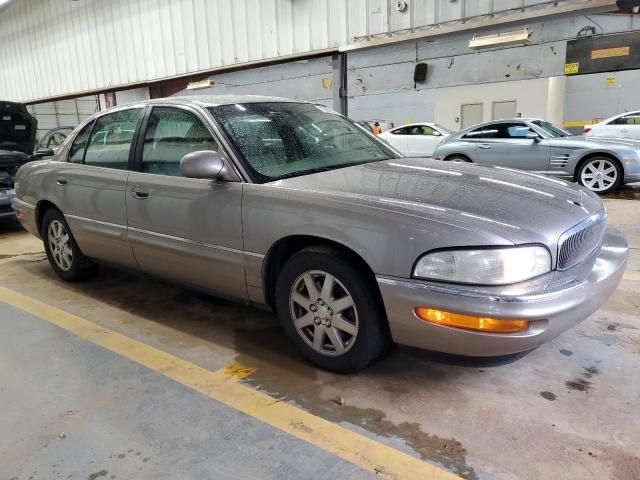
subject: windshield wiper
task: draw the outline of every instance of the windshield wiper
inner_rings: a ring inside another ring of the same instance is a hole
[[[281,179],[292,178],[294,177],[307,175],[322,172],[332,170],[341,167],[341,165],[333,165],[335,166],[320,167],[303,170],[298,171],[278,177],[274,178],[273,181]]]

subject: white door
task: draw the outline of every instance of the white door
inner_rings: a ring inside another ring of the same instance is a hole
[[[477,103],[475,104],[467,104],[461,105],[461,128],[463,129],[483,122],[483,103]]]
[[[384,132],[378,136],[387,142],[402,153],[407,154],[408,144],[409,127],[401,127],[395,129],[391,131]]]
[[[511,119],[515,118],[517,113],[517,104],[515,100],[513,101],[499,101],[493,102],[492,109],[492,120]]]
[[[640,139],[640,112],[634,112],[636,113],[631,113],[614,120],[616,131],[616,136],[624,138]]]
[[[407,147],[407,154],[413,156],[432,156],[436,146],[442,138],[439,132],[427,125],[416,125],[409,128],[408,142]]]

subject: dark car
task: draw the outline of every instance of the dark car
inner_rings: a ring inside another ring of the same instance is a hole
[[[5,101],[0,101],[0,219],[14,218],[15,214],[11,208],[11,200],[15,196],[14,185],[14,178],[19,167],[34,159],[32,155],[36,140],[37,120],[27,110],[23,104]]]

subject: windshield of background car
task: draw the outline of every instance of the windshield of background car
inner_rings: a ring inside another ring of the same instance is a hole
[[[399,154],[367,133],[350,121],[321,105],[287,102],[267,102],[224,105],[209,109],[243,157],[247,165],[259,182],[266,182],[366,163],[399,158]]]
[[[453,131],[445,127],[440,124],[435,124],[439,130],[443,131],[448,134],[454,133],[453,132]]]
[[[545,121],[535,121],[531,122],[541,129],[548,135],[555,138],[560,137],[572,136],[572,134],[564,130],[563,130],[549,122]]]

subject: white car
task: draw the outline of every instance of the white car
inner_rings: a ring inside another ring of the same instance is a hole
[[[435,148],[441,140],[449,136],[452,132],[444,127],[434,123],[412,123],[391,129],[380,134],[379,137],[387,142],[402,153],[411,156],[432,156]]]
[[[599,123],[585,126],[583,133],[586,136],[591,136],[617,138],[627,138],[640,140],[640,111],[623,113],[607,119]]]

